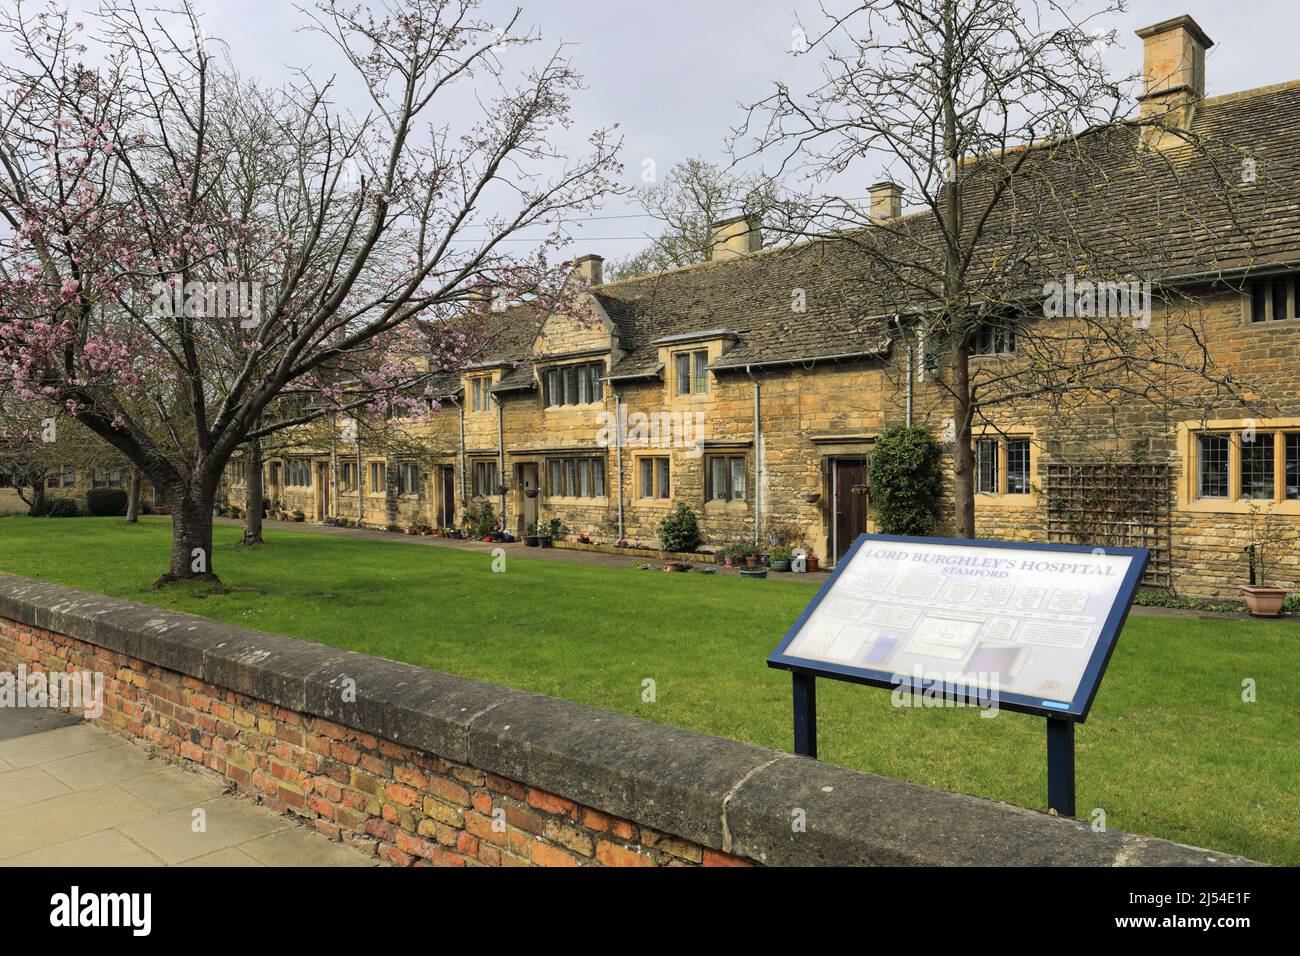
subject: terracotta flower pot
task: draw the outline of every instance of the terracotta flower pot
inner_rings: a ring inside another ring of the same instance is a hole
[[[1240,588],[1246,598],[1251,616],[1258,617],[1278,617],[1281,613],[1285,599],[1288,593],[1286,589],[1275,587],[1247,585]]]

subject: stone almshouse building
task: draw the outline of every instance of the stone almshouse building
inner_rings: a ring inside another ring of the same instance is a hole
[[[866,475],[872,444],[885,428],[912,418],[942,436],[949,407],[918,337],[856,295],[854,281],[863,268],[850,244],[822,241],[764,250],[758,222],[739,217],[717,224],[713,259],[696,266],[605,284],[599,255],[580,258],[575,269],[588,284],[591,316],[545,315],[483,355],[449,382],[439,413],[408,426],[430,449],[411,460],[342,439],[266,462],[265,495],[318,521],[342,515],[379,528],[416,522],[456,527],[468,508],[490,503],[507,531],[521,536],[534,519],[559,518],[571,532],[655,546],[657,522],[681,501],[699,515],[707,549],[740,540],[767,545],[774,533],[794,531],[829,566],[874,522]],[[1167,196],[1137,191],[1121,167],[1089,184],[1095,205],[1120,204],[1143,213],[1163,256],[1153,280],[1194,304],[1197,327],[1219,367],[1257,388],[1255,404],[1208,394],[1204,414],[1188,417],[1136,402],[1067,414],[1044,403],[998,406],[993,420],[977,424],[977,532],[983,537],[1148,545],[1156,552],[1148,581],[1183,595],[1235,598],[1248,573],[1245,555],[1253,506],[1274,512],[1292,533],[1300,529],[1300,186],[1300,82],[1204,99],[1204,52],[1212,43],[1190,18],[1181,17],[1138,32],[1146,46],[1144,111],[1159,106],[1192,133],[1231,141],[1261,178],[1283,181],[1282,196],[1245,204],[1256,241],[1228,241],[1238,226],[1225,220],[1188,230],[1162,214]],[[1130,148],[1163,151],[1182,189],[1204,177],[1175,141],[1138,143]],[[977,344],[971,370],[1017,360],[1014,337],[993,335]],[[872,219],[901,217],[901,189],[887,183],[872,188]],[[1293,542],[1282,556],[1273,584],[1300,586],[1300,558]],[[242,502],[235,462],[229,499]]]

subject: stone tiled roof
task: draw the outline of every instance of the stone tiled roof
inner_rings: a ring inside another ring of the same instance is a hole
[[[977,272],[1003,291],[1018,280],[998,272],[1008,257],[1021,265],[1024,295],[1041,296],[1042,282],[1070,271],[1172,282],[1300,263],[1300,83],[1296,82],[1205,100],[1196,111],[1191,132],[1208,144],[1206,148],[1143,149],[1136,129],[1127,127],[1042,150],[1031,161],[1046,164],[1048,174],[1023,177],[1030,185],[991,222]],[[869,228],[729,260],[706,263],[595,287],[592,292],[617,330],[622,358],[610,372],[613,377],[653,376],[660,370],[657,340],[674,335],[724,329],[740,335],[713,368],[883,355],[889,348],[891,314],[924,309],[930,298],[923,275],[912,288],[876,274],[869,246],[900,241],[886,229]],[[937,231],[927,212],[895,220],[891,228],[909,235],[898,247],[911,256],[941,262]],[[518,368],[500,383],[498,391],[532,385],[532,369]],[[500,348],[499,355],[524,360],[529,349]],[[977,200],[980,184],[978,168],[968,192]],[[1243,174],[1246,159],[1253,160],[1254,182]]]
[[[500,362],[516,365],[528,359],[542,319],[529,303],[522,303],[500,312],[486,311],[449,320],[463,324],[468,341],[465,346],[463,368],[467,369],[477,365]],[[462,390],[462,370],[449,370],[435,375],[433,379],[433,391],[440,397],[455,396]],[[506,372],[498,387],[506,380],[519,376],[522,370],[516,368]],[[527,375],[531,382],[531,370]]]

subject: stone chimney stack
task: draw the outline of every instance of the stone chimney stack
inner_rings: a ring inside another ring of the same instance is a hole
[[[582,256],[575,260],[574,267],[576,273],[589,285],[595,286],[603,284],[603,256],[590,254]]]
[[[760,221],[757,216],[740,215],[711,224],[712,235],[711,260],[718,261],[740,257],[761,250],[762,246]]]
[[[870,218],[873,223],[877,223],[899,218],[902,213],[902,201],[903,191],[901,186],[891,181],[885,180],[869,187],[870,205]]]
[[[1184,15],[1137,30],[1137,35],[1144,40],[1143,89],[1139,99],[1142,120],[1155,120],[1160,126],[1144,129],[1144,140],[1153,146],[1176,145],[1183,140],[1173,131],[1190,129],[1196,107],[1205,94],[1205,52],[1214,44],[1192,17]]]

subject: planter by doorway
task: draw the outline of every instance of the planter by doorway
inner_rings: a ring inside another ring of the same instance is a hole
[[[790,560],[772,559],[770,561],[770,570],[777,572],[790,572]]]
[[[1280,616],[1288,591],[1282,588],[1266,586],[1247,585],[1240,588],[1246,599],[1251,616],[1270,618]]]
[[[540,538],[536,535],[526,535],[524,538],[525,547],[539,547],[540,543]]]
[[[552,548],[552,538],[549,536],[539,536],[539,544],[541,548],[546,549]]]

